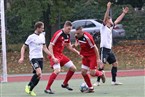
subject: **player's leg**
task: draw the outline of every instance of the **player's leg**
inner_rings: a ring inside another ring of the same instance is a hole
[[[89,70],[89,67],[85,65],[83,65],[85,62],[83,62],[82,67],[81,67],[82,69],[81,69],[81,73],[83,77],[85,82],[85,81],[88,87],[88,90],[85,91],[84,92],[86,92],[86,93],[93,93],[94,92],[94,89],[91,82],[91,83],[90,76],[87,74],[87,72]],[[86,63],[88,63],[86,62]]]
[[[31,80],[28,85],[28,86],[25,87],[25,92],[28,93],[33,96],[37,96],[36,95],[33,90],[34,88],[38,83],[40,79],[42,74],[43,64],[43,59],[41,58],[37,58],[39,59],[32,59],[31,62],[32,66],[34,70],[33,72],[34,74],[31,79]]]
[[[51,90],[51,86],[59,73],[60,73],[61,69],[59,62],[58,64],[54,64],[53,66],[53,70],[54,70],[50,76],[49,75],[49,79],[45,90],[44,91],[44,92],[49,94],[53,94],[55,93]]]
[[[73,89],[69,87],[68,83],[70,79],[71,79],[73,75],[76,70],[76,68],[72,61],[70,59],[63,55],[63,57],[61,63],[64,67],[68,68],[68,71],[64,80],[63,84],[61,85],[63,89],[64,88],[65,88],[71,91],[73,90]]]
[[[108,63],[111,64],[112,64],[111,75],[112,73],[112,85],[121,85],[122,83],[116,81],[117,73],[118,61],[117,63],[116,58],[112,51],[111,51],[108,58]]]
[[[97,62],[97,58],[95,54],[94,56],[92,56],[88,57],[88,61],[90,69],[90,75],[94,77],[100,77],[101,78],[103,83],[105,83],[105,79],[106,80],[104,72],[102,71],[97,70],[98,67]]]

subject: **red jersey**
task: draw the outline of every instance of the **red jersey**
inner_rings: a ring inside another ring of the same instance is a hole
[[[56,54],[61,54],[63,52],[64,46],[65,43],[69,43],[70,41],[70,35],[68,34],[66,34],[62,31],[64,30],[59,30],[56,32],[55,33],[52,38],[50,43],[53,45],[53,53]]]
[[[85,56],[89,56],[96,55],[94,48],[95,43],[94,42],[93,38],[88,32],[84,32],[84,35],[76,40],[79,42],[81,48],[80,53],[81,55]]]

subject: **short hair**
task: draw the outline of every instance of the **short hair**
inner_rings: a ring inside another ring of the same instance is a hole
[[[79,26],[75,28],[77,29],[75,30],[80,30],[84,27],[81,26]]]
[[[44,23],[40,21],[39,21],[35,23],[34,27],[35,31],[37,28],[41,28],[42,25],[44,25]]]
[[[72,25],[71,21],[66,21],[64,25],[67,26],[72,26]]]

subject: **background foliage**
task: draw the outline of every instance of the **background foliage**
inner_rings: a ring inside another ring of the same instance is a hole
[[[70,20],[73,21],[79,19],[85,19],[92,18],[103,19],[104,13],[105,13],[107,0],[7,0],[6,18],[7,22],[7,26],[8,36],[7,34],[8,43],[20,43],[24,42],[27,36],[33,32],[33,26],[36,21],[43,21],[45,24],[45,31],[47,32],[46,37],[48,38],[46,38],[48,42],[51,37],[52,34],[57,30],[62,27],[62,25],[66,20]],[[145,21],[145,12],[140,11],[136,12],[134,11],[133,7],[129,4],[129,0],[118,0],[119,3],[115,3],[114,0],[110,0],[114,2],[112,6],[113,17],[114,21],[120,13],[123,7],[128,5],[130,9],[129,14],[126,15],[124,19],[121,23],[124,25],[126,32],[126,39],[144,39],[145,35],[145,29],[144,25]],[[136,4],[136,0],[134,0],[133,4]]]

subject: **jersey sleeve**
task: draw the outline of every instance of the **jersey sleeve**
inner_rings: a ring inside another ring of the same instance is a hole
[[[50,43],[53,45],[55,45],[55,44],[57,41],[60,35],[60,33],[55,33],[51,39]]]
[[[29,45],[30,44],[32,40],[31,36],[30,36],[26,39],[25,44],[25,45]]]

